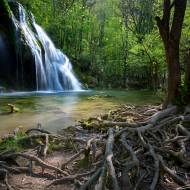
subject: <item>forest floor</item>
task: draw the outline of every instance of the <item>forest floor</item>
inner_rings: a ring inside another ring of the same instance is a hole
[[[81,121],[75,126],[64,129],[58,134],[54,134],[40,128],[30,129],[23,133],[15,130],[13,134],[5,137],[0,143],[0,190],[11,189],[41,190],[45,189],[58,190],[67,190],[76,189],[85,190],[89,189],[132,190],[138,189],[143,190],[151,189],[164,190],[181,190],[190,189],[190,117],[189,110],[180,110],[174,106],[162,111],[160,105],[135,106],[131,105],[123,105],[115,110],[108,111],[109,113],[85,120]],[[17,144],[17,151],[5,148]]]

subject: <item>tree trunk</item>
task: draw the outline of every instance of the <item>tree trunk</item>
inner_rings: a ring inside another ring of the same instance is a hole
[[[124,48],[123,55],[124,53],[123,58],[123,87],[126,88],[127,86],[127,82],[126,78],[127,76],[127,72],[128,56],[128,32],[129,28],[128,30],[129,15],[126,2],[125,0],[120,0],[120,9],[122,14],[123,20],[124,18],[125,32],[125,36],[123,42],[123,50]]]
[[[186,93],[185,102],[186,100],[187,104],[190,104],[190,49],[189,47],[187,54],[187,58],[185,68],[185,83],[187,90],[187,95]]]
[[[187,54],[187,58],[185,68],[185,81],[189,86],[190,84],[190,49],[189,47]]]
[[[169,0],[164,0],[163,9],[163,15],[162,20],[160,17],[156,17],[157,25],[159,29],[160,35],[163,41],[165,49],[166,59],[167,64],[168,68],[168,86],[167,97],[164,104],[165,109],[168,105],[173,103],[177,97],[180,97],[179,86],[180,88],[181,80],[180,66],[179,55],[179,45],[181,37],[182,27],[186,8],[187,0],[175,0],[172,2]],[[172,23],[170,23],[171,19],[170,20],[171,14],[171,10],[174,6],[174,12],[173,16]]]
[[[179,47],[177,47],[173,44],[170,43],[167,48],[165,48],[166,55],[166,59],[168,67],[168,84],[167,97],[164,104],[164,107],[167,107],[167,105],[172,104],[176,97],[179,97],[180,95],[179,89],[181,82],[180,64],[179,59]],[[177,46],[177,43],[176,45]]]

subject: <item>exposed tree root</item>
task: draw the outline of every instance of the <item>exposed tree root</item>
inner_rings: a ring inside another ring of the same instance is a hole
[[[109,173],[111,177],[113,185],[113,189],[115,190],[119,190],[120,188],[118,184],[118,180],[117,179],[115,170],[112,159],[113,159],[113,153],[114,137],[114,133],[113,128],[109,128],[108,133],[109,137],[108,135],[108,139],[106,145],[106,153],[105,151],[106,160],[108,167]]]
[[[83,149],[81,150],[70,158],[68,161],[62,164],[62,168],[63,168],[70,163],[80,156],[82,154],[85,152],[85,149]]]
[[[36,133],[37,132],[47,134],[52,134],[48,131],[40,128],[33,128],[29,129],[25,132],[28,136],[31,132],[35,132]]]
[[[52,170],[61,174],[63,174],[67,176],[69,175],[68,173],[56,167],[46,163],[44,161],[37,157],[36,156],[23,153],[12,153],[14,154],[10,154],[3,157],[4,160],[8,159],[6,158],[15,157],[22,157],[29,160],[29,161],[33,162],[33,161],[37,163],[37,164],[43,168],[45,168],[51,170]]]
[[[88,176],[94,173],[94,170],[92,171],[80,174],[71,175],[64,177],[63,177],[59,179],[57,179],[50,183],[47,187],[51,187],[50,186],[64,183],[68,182],[72,182],[77,179],[79,179],[83,177]]]
[[[102,168],[99,168],[90,178],[85,184],[81,186],[79,190],[87,190],[92,184],[96,182],[102,170]]]
[[[13,190],[12,186],[9,184],[8,179],[8,171],[5,169],[0,169],[0,173],[6,186],[8,190]]]
[[[155,189],[159,179],[160,171],[159,164],[160,166],[159,159],[158,160],[157,156],[153,147],[149,144],[150,155],[153,157],[154,161],[154,166],[155,172],[152,182],[150,186],[150,190],[154,190]]]
[[[52,134],[45,130],[41,129],[31,129],[26,132],[25,140],[30,142],[33,139],[43,139],[43,143],[41,151],[42,157],[28,153],[6,152],[0,153],[0,164],[1,170],[15,174],[23,172],[28,173],[29,167],[10,165],[8,159],[14,159],[18,156],[30,161],[30,163],[35,162],[41,167],[60,174],[59,176],[53,173],[54,179],[46,186],[52,188],[59,184],[74,184],[74,182],[79,181],[79,187],[75,188],[82,190],[93,189],[97,190],[110,189],[117,190],[121,189],[138,190],[138,189],[147,190],[162,189],[163,183],[167,184],[169,180],[175,187],[181,190],[186,188],[190,182],[190,176],[189,172],[190,164],[190,128],[188,122],[190,123],[190,117],[189,112],[179,112],[176,106],[170,107],[160,112],[160,106],[134,107],[125,105],[117,110],[112,111],[107,114],[81,122],[76,128],[69,128],[64,130],[63,135]],[[51,143],[61,143],[67,151],[70,150],[71,156],[67,157],[66,161],[62,163],[60,168],[47,163],[46,160]],[[11,185],[7,181],[7,187]]]
[[[175,174],[175,172],[167,167],[164,162],[161,156],[159,156],[159,159],[162,166],[165,172],[169,174],[172,179],[178,184],[181,185],[186,185],[185,181],[181,178]]]

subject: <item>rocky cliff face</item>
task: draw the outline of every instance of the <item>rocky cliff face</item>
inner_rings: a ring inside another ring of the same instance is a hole
[[[10,10],[7,10],[7,6],[3,6],[3,1],[0,2],[0,12],[1,16],[0,23],[0,86],[4,86],[8,88],[18,89],[21,90],[26,89],[30,90],[31,89],[35,89],[36,80],[35,77],[35,62],[32,53],[23,36],[22,31],[18,26],[19,16],[19,4],[15,1],[9,1],[8,7],[9,5]],[[7,12],[11,11],[11,18],[9,13]]]

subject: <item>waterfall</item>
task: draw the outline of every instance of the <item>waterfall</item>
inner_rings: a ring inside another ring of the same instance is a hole
[[[21,30],[21,34],[23,34],[26,42],[30,48],[33,55],[35,61],[36,75],[36,87],[37,91],[42,90],[58,91],[69,90],[74,90],[78,91],[81,90],[81,85],[75,76],[72,69],[72,65],[67,56],[57,49],[51,40],[42,28],[35,22],[34,18],[31,19],[33,30],[29,25],[28,21],[28,17],[25,10],[22,5],[19,5],[19,17],[20,17],[18,22]]]

